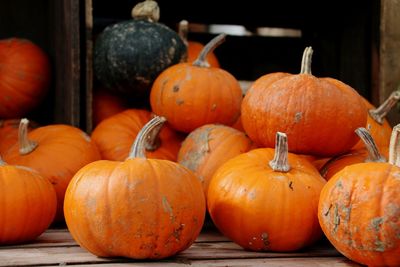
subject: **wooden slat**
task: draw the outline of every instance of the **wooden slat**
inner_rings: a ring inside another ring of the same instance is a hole
[[[291,259],[284,258],[262,259],[246,259],[224,260],[209,260],[195,261],[179,262],[179,265],[175,262],[169,262],[165,261],[161,262],[152,262],[130,263],[129,266],[136,266],[134,267],[142,266],[147,267],[190,266],[195,267],[199,266],[218,267],[224,266],[239,267],[256,267],[260,266],[277,267],[330,267],[334,266],[337,267],[352,267],[361,266],[342,257],[336,257],[318,258],[312,257],[314,258],[289,258]],[[109,264],[96,263],[94,264],[74,265],[77,267],[107,267],[111,265]],[[120,267],[127,266],[125,263],[115,263],[111,266]]]
[[[86,89],[86,132],[90,134],[93,129],[92,112],[93,113],[92,107],[93,103],[93,69],[92,65],[93,61],[93,14],[92,10],[93,6],[92,0],[85,0],[85,22],[86,28],[85,32],[86,46],[86,60],[85,65],[86,71],[85,75]]]

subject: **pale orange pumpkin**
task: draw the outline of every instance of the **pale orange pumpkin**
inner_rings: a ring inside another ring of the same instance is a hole
[[[71,234],[78,244],[97,256],[106,257],[116,257],[120,256],[138,259],[160,259],[172,256],[188,248],[195,240],[199,234],[203,225],[206,210],[204,194],[201,184],[194,174],[186,168],[172,161],[146,158],[144,148],[148,134],[154,131],[154,127],[161,127],[166,118],[155,117],[146,124],[138,135],[132,147],[129,157],[124,162],[103,160],[91,163],[84,167],[74,176],[66,192],[64,208],[67,225]]]
[[[57,202],[56,194],[50,182],[41,176],[34,170],[25,167],[8,165],[0,159],[0,194],[1,198],[0,213],[0,245],[9,244],[24,243],[35,239],[47,229],[54,218],[56,212]]]
[[[320,192],[325,182],[316,169],[308,160],[288,152],[286,134],[277,132],[277,144],[275,149],[269,148],[255,149],[232,158],[218,168],[210,182],[207,199],[209,213],[216,227],[226,236],[244,248],[257,251],[289,251],[296,250],[311,244],[320,238],[322,234],[317,217],[317,209]]]
[[[68,125],[57,124],[40,127],[33,130],[28,133],[27,130],[29,122],[27,119],[22,119],[19,128],[19,141],[10,148],[3,156],[4,160],[10,164],[25,166],[34,169],[41,175],[52,183],[55,189],[57,196],[57,213],[55,219],[58,222],[63,221],[63,203],[65,191],[72,177],[80,168],[93,161],[101,159],[97,148],[86,133],[75,127]]]

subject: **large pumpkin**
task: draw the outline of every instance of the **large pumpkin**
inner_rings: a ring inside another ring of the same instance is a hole
[[[260,146],[273,147],[275,135],[277,131],[285,132],[288,136],[290,151],[300,154],[309,154],[319,156],[332,156],[349,151],[359,140],[354,132],[357,128],[366,126],[367,116],[362,98],[354,89],[338,80],[331,78],[317,78],[311,74],[311,62],[312,50],[309,46],[304,52],[301,73],[295,75],[284,73],[274,73],[265,75],[256,80],[247,92],[242,103],[241,118],[244,129],[251,139]]]
[[[20,166],[11,166],[0,160],[0,194],[1,198],[0,205],[0,245],[7,244],[23,243],[33,240],[45,231],[53,220],[56,212],[57,202],[56,194],[50,182],[41,176],[34,170]]]
[[[106,27],[96,40],[94,48],[94,70],[96,78],[107,88],[129,94],[142,95],[148,92],[154,80],[165,68],[178,63],[186,56],[186,47],[178,34],[163,24],[157,22],[159,18],[159,9],[156,2],[151,0],[147,0],[136,5],[132,11],[133,20],[119,22]]]
[[[118,161],[123,161],[128,157],[133,140],[134,140],[139,132],[144,126],[153,116],[150,111],[139,109],[128,109],[123,112],[116,114],[101,122],[94,130],[91,135],[93,141],[94,141],[100,152],[102,159]],[[156,128],[146,146],[146,156],[150,158],[167,159],[172,161],[176,161],[177,157],[183,138],[168,126],[166,125],[160,129],[161,128]]]
[[[47,92],[50,84],[50,65],[49,58],[42,49],[30,41],[25,39],[15,38],[0,40],[0,118],[15,118],[24,116],[39,104]]]
[[[203,125],[213,123],[219,123],[227,125],[232,125],[236,120],[240,113],[240,107],[242,99],[242,94],[240,86],[237,80],[228,72],[222,69],[209,67],[208,63],[205,60],[206,55],[221,43],[222,43],[226,35],[222,34],[217,36],[206,45],[196,61],[193,63],[183,63],[177,64],[166,69],[158,76],[153,85],[151,90],[150,99],[151,108],[155,114],[166,117],[171,126],[176,130],[188,133]]]
[[[354,164],[344,168],[333,176],[327,183],[321,193],[318,212],[319,222],[326,236],[336,249],[348,258],[362,264],[370,266],[387,266],[391,267],[400,266],[400,165],[400,155],[399,151],[400,141],[400,125],[393,128],[393,136],[390,146],[388,163],[376,162]]]
[[[7,163],[17,165],[29,167],[39,172],[39,174],[48,179],[54,186],[57,196],[57,213],[54,221],[63,221],[63,204],[65,191],[72,177],[80,168],[93,161],[101,159],[97,148],[88,135],[81,130],[73,126],[57,124],[40,127],[27,133],[28,123],[28,119],[22,119],[19,129],[19,142],[14,145],[2,156]]]
[[[193,171],[198,177],[202,183],[205,194],[207,194],[209,183],[214,173],[218,168],[220,166],[228,160],[238,155],[246,152],[255,147],[252,141],[242,132],[228,126],[217,124],[208,124],[196,129],[187,136],[181,145],[178,156],[178,163]]]
[[[154,127],[160,127],[165,119],[156,116],[144,127],[137,137],[128,159],[122,162],[116,161],[99,161],[89,164],[80,170],[73,178],[66,192],[64,209],[67,226],[73,237],[79,244],[97,256],[106,257],[115,257],[120,256],[138,259],[159,259],[168,257],[186,249],[194,242],[200,232],[203,225],[206,209],[204,196],[201,184],[192,172],[179,164],[167,160],[151,159],[146,159],[144,150],[145,140]]]
[[[288,152],[286,135],[282,133],[277,133],[277,144],[276,149],[268,148],[255,149],[230,159],[217,170],[210,182],[207,199],[209,213],[214,223],[223,234],[244,248],[257,251],[269,250],[274,251],[290,251],[299,249],[312,243],[321,237],[322,233],[318,223],[317,214],[318,201],[320,192],[325,182],[316,169],[308,160]]]

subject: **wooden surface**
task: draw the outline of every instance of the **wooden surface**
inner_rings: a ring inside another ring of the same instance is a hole
[[[296,252],[285,253],[263,252],[255,252],[247,251],[230,241],[225,237],[215,231],[204,231],[190,248],[171,258],[159,261],[140,261],[123,258],[100,258],[88,252],[77,245],[67,230],[49,230],[43,234],[34,242],[22,245],[4,246],[0,246],[0,266],[57,266],[61,265],[88,266],[187,266],[256,266],[264,265],[275,266],[359,266],[344,257],[325,241],[320,242],[312,247]]]

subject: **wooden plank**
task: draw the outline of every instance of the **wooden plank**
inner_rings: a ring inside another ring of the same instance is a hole
[[[381,0],[381,11],[380,34],[379,65],[380,65],[379,78],[379,102],[383,103],[386,98],[399,86],[400,82],[400,18],[399,14],[400,6],[400,1],[386,0]],[[400,122],[400,115],[398,110],[394,110],[388,114],[389,121],[394,125]]]
[[[93,47],[93,14],[92,10],[93,5],[92,0],[85,0],[85,22],[86,28],[85,26],[86,52],[86,60],[85,64],[86,72],[85,74],[86,90],[86,133],[91,134],[93,127],[92,113],[93,113],[92,107],[93,105]]]
[[[246,259],[224,260],[210,260],[179,262],[180,263],[163,261],[161,262],[152,262],[130,263],[128,265],[137,267],[141,266],[146,267],[190,266],[195,267],[199,266],[218,267],[224,266],[239,267],[256,267],[260,266],[277,267],[330,267],[334,266],[337,267],[351,267],[362,266],[342,257],[317,258],[313,257],[314,258],[289,258],[291,259],[284,258],[262,259]],[[107,267],[111,264],[95,263],[93,264],[74,265],[77,267]],[[128,266],[124,263],[115,263],[111,266],[119,267]]]

